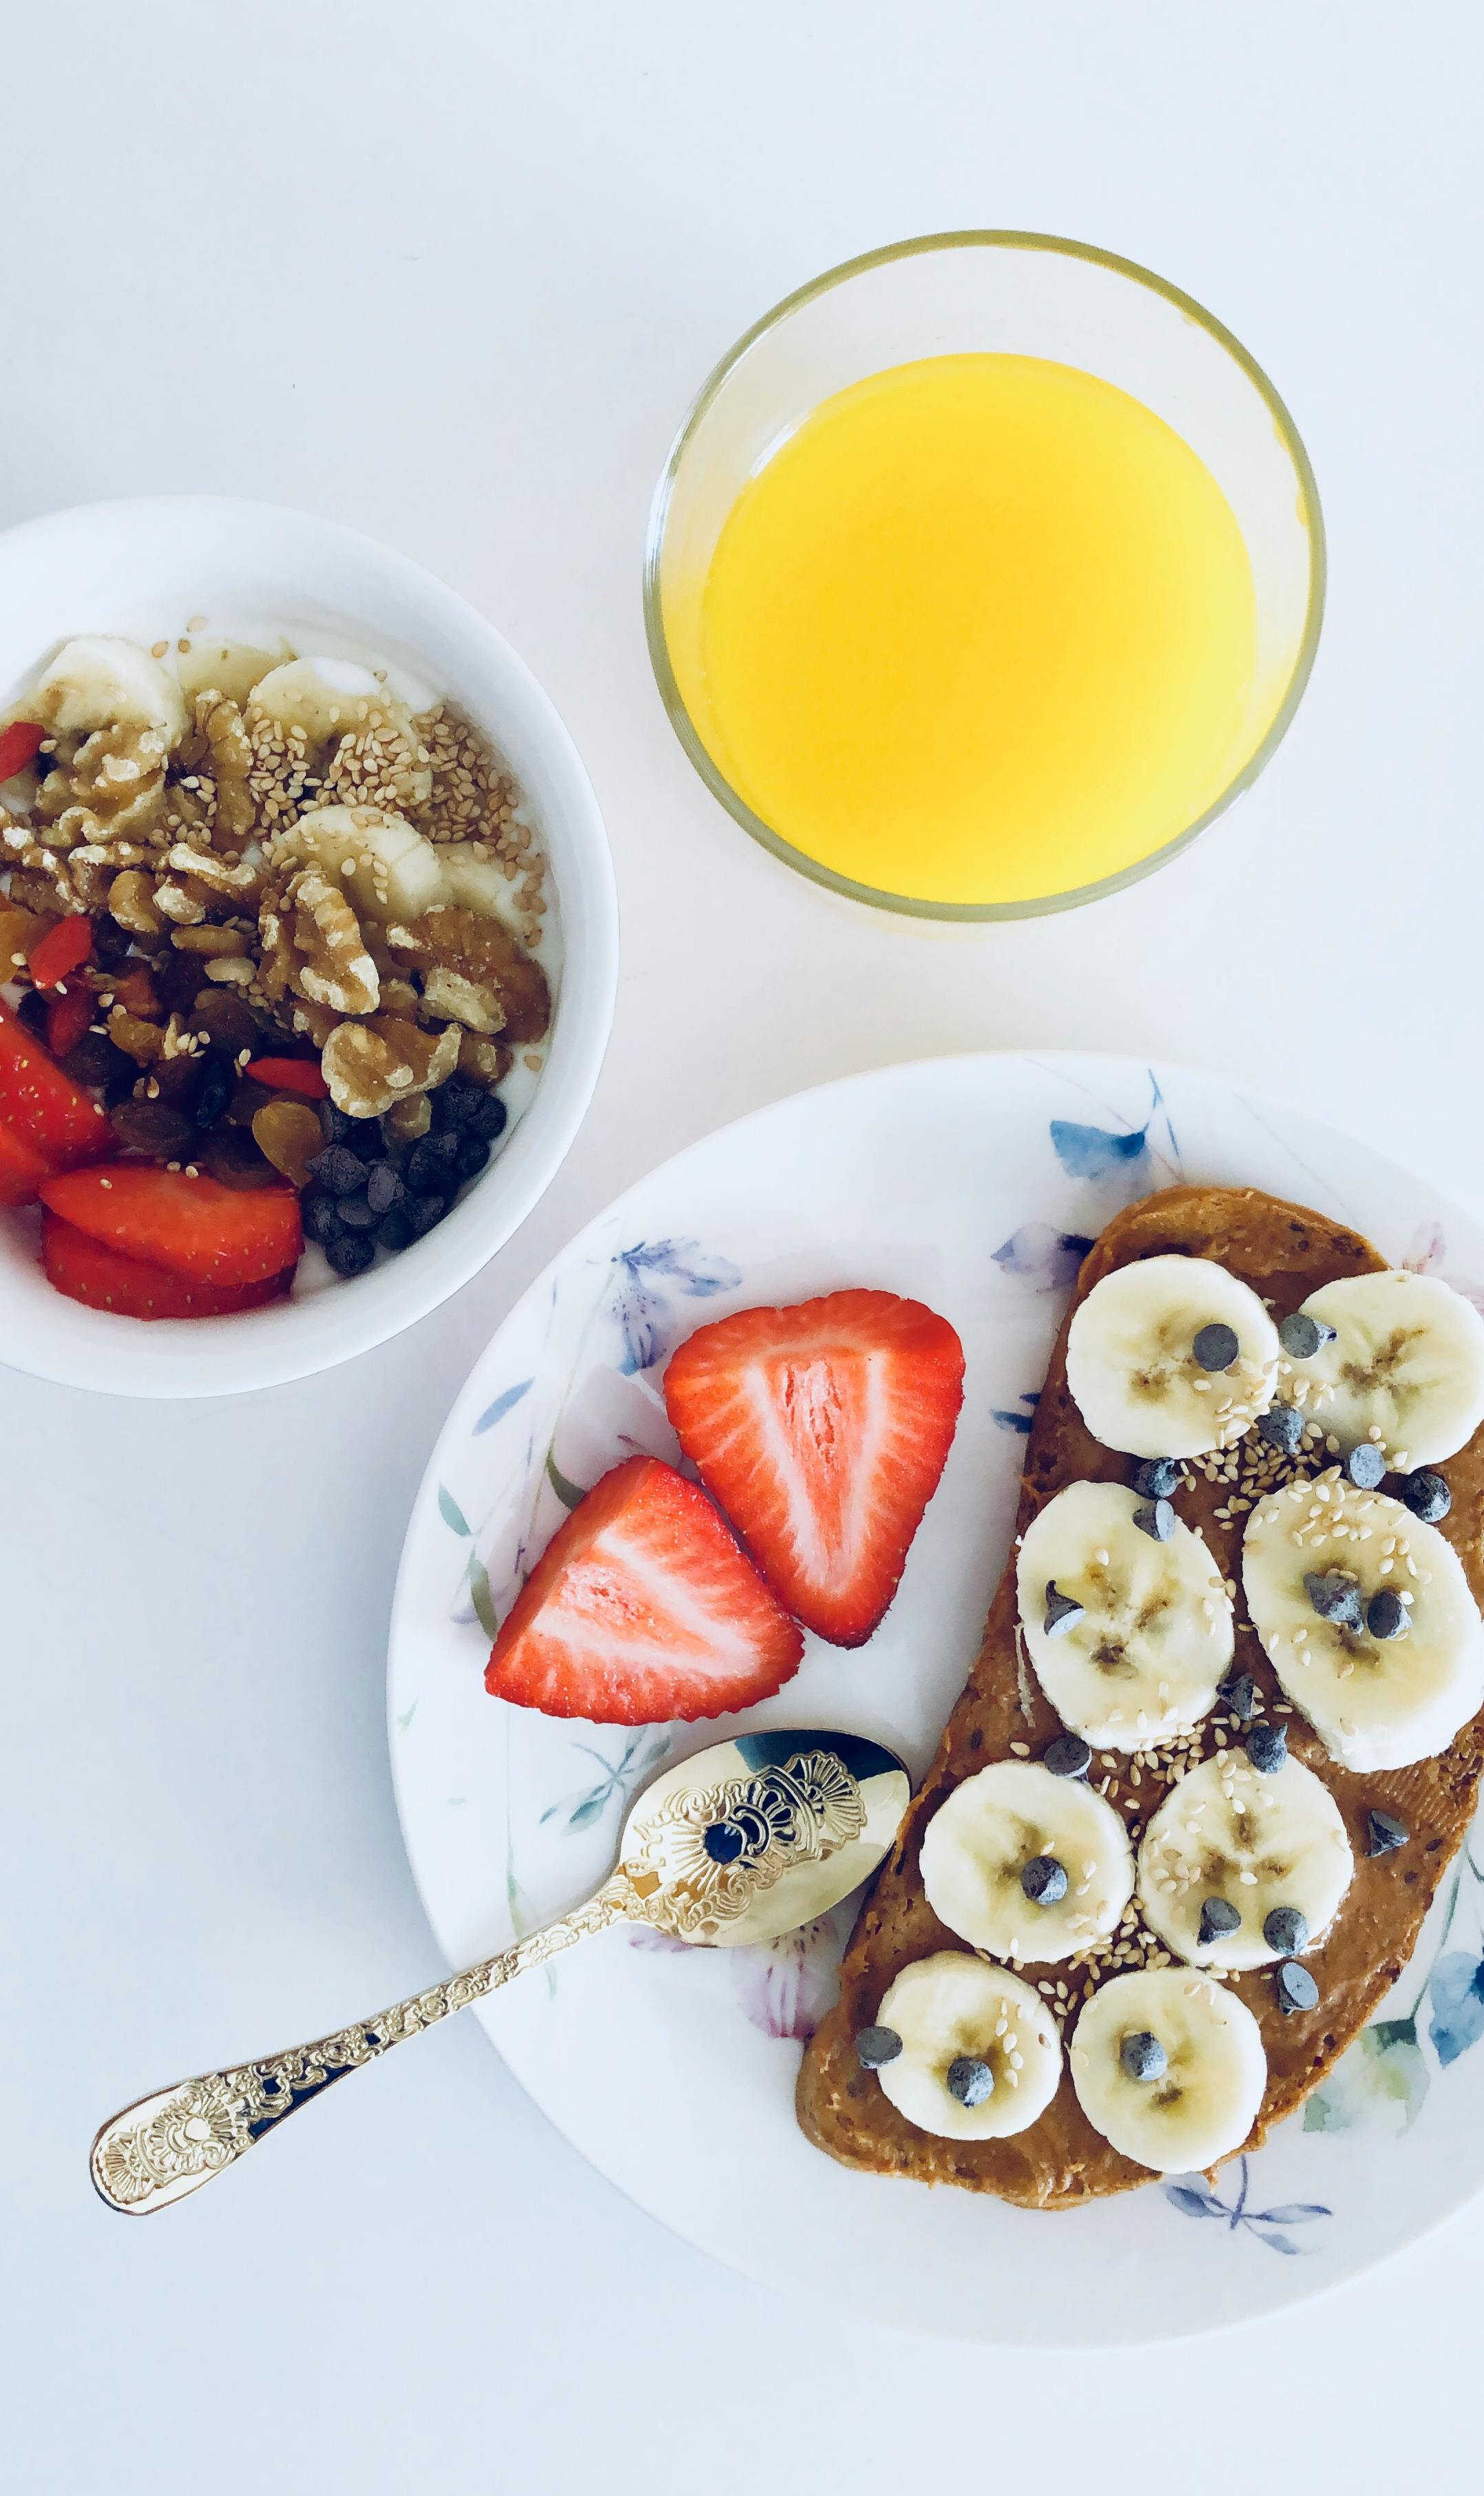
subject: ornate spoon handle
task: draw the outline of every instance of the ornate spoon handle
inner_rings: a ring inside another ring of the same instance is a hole
[[[287,2117],[349,2074],[574,1943],[627,1918],[644,1916],[643,1901],[622,1870],[583,1905],[507,1949],[362,2022],[267,2058],[188,2079],[132,2104],[102,2126],[91,2147],[90,2169],[97,2192],[112,2209],[135,2216],[155,2212],[184,2198],[233,2164]]]

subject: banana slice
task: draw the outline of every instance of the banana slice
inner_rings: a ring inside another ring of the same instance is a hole
[[[1076,2024],[1069,2056],[1073,2088],[1090,2122],[1123,2155],[1160,2173],[1205,2169],[1240,2147],[1252,2131],[1266,2087],[1267,2063],[1258,2022],[1240,1998],[1188,1968],[1138,1971],[1112,1979],[1090,1996]]]
[[[187,724],[185,704],[178,684],[145,649],[124,639],[101,636],[74,639],[58,652],[14,715],[39,722],[61,740],[77,740],[99,730],[129,728],[152,732],[160,737],[162,755],[173,751],[183,738]]]
[[[379,722],[415,752],[419,748],[410,710],[367,669],[356,663],[325,657],[298,657],[271,670],[253,686],[249,712],[266,718],[283,731],[297,731],[316,753],[342,737],[359,733]],[[423,803],[431,794],[431,765],[413,764],[408,768],[405,802]]]
[[[412,920],[446,898],[443,871],[437,849],[400,816],[363,807],[337,806],[319,809],[302,817],[289,836],[295,854],[314,859],[354,894],[361,913],[385,923]]]
[[[1090,1431],[1104,1445],[1139,1457],[1187,1457],[1229,1445],[1244,1433],[1272,1401],[1280,1357],[1278,1334],[1262,1301],[1240,1280],[1210,1260],[1166,1255],[1130,1264],[1101,1278],[1076,1311],[1068,1330],[1066,1357],[1067,1386]]]
[[[876,2073],[884,2094],[907,2119],[927,2133],[963,2139],[1002,2137],[1023,2131],[1037,2119],[1056,2094],[1064,2064],[1057,2023],[1039,1996],[1017,1977],[963,1952],[943,1951],[912,1964],[897,1977],[881,2000],[877,2019],[901,2039],[901,2051]],[[981,2073],[966,2073],[973,2064],[987,2067],[991,2081],[986,2093]]]
[[[1337,1280],[1309,1296],[1298,1315],[1315,1320],[1323,1338],[1309,1357],[1294,1357],[1285,1389],[1307,1418],[1315,1419],[1346,1448],[1376,1434],[1398,1471],[1430,1465],[1459,1451],[1484,1421],[1484,1320],[1470,1302],[1437,1277],[1394,1269]]]
[[[1208,1759],[1172,1787],[1147,1825],[1138,1856],[1138,1893],[1146,1924],[1174,1953],[1190,1964],[1235,1970],[1255,1968],[1300,1952],[1330,1926],[1352,1878],[1353,1856],[1343,1818],[1324,1781],[1294,1759],[1268,1774],[1255,1770],[1244,1751],[1228,1750]]]
[[[1244,1546],[1244,1587],[1250,1615],[1286,1695],[1314,1727],[1334,1758],[1357,1773],[1405,1767],[1443,1750],[1484,1703],[1484,1628],[1460,1561],[1445,1538],[1382,1492],[1355,1490],[1337,1470],[1286,1486],[1258,1502],[1248,1519]]]
[[[1118,1484],[1079,1482],[1054,1496],[1024,1534],[1017,1568],[1018,1601],[1026,1645],[1045,1693],[1067,1725],[1096,1747],[1128,1751],[1146,1748],[1190,1729],[1209,1711],[1233,1651],[1232,1606],[1202,1536],[1179,1520],[1165,1517],[1169,1537],[1161,1542],[1133,1521],[1147,1505]]]
[[[921,1844],[920,1872],[927,1900],[942,1922],[971,1945],[1004,1958],[1040,1963],[1062,1960],[1114,1930],[1133,1892],[1134,1869],[1127,1828],[1120,1814],[1077,1778],[1059,1777],[1037,1763],[1009,1760],[993,1764],[959,1785],[933,1818]]]

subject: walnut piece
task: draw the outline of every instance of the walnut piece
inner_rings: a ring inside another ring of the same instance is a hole
[[[486,1037],[502,1031],[507,1020],[501,992],[497,987],[476,983],[457,972],[441,967],[428,970],[423,979],[423,1000],[428,1013],[446,1021],[455,1022]]]
[[[541,965],[501,921],[487,914],[457,906],[436,905],[409,923],[388,927],[388,941],[398,957],[425,973],[447,970],[482,990],[493,990],[500,1000],[502,1019],[480,1029],[501,1030],[512,1042],[527,1043],[543,1037],[550,1020],[550,993]]]
[[[84,737],[71,762],[59,762],[41,784],[35,808],[39,819],[65,836],[64,844],[112,835],[147,833],[163,813],[168,756],[164,737],[156,728],[117,725],[97,729]]]
[[[407,1096],[433,1089],[452,1073],[458,1059],[459,1035],[451,1026],[436,1036],[400,1017],[379,1014],[363,1021],[343,1021],[329,1037],[322,1050],[322,1069],[335,1107],[350,1117],[379,1117]]]
[[[109,913],[120,926],[134,933],[158,934],[165,925],[164,917],[154,906],[152,879],[134,868],[115,875],[108,889],[108,906]]]
[[[216,801],[213,839],[220,849],[239,849],[254,835],[257,809],[250,786],[255,758],[238,704],[213,689],[199,695],[195,704],[195,726],[206,748],[207,766],[215,784]]]
[[[260,922],[263,951],[263,978],[265,994],[276,1001],[289,991],[343,1014],[358,1015],[374,1012],[380,1001],[380,980],[375,962],[367,951],[357,917],[343,887],[330,881],[319,867],[310,865],[291,876],[280,896],[271,891],[263,900]]]

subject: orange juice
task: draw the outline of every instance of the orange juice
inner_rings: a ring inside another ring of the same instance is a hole
[[[1033,357],[974,352],[929,359],[882,371],[818,406],[749,481],[720,531],[701,592],[697,629],[670,636],[680,692],[716,764],[756,814],[782,838],[833,873],[886,893],[947,904],[1015,903],[1113,878],[1163,846],[1212,804],[1261,740],[1277,705],[1253,693],[1257,600],[1241,528],[1214,477],[1183,438],[1136,398],[1084,370]]]

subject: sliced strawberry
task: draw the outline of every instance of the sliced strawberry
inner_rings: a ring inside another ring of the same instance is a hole
[[[35,1201],[41,1179],[49,1175],[49,1167],[31,1144],[9,1129],[0,1124],[0,1203],[12,1205]]]
[[[0,730],[0,784],[4,784],[32,762],[38,753],[46,733],[43,727],[35,723],[16,721]]]
[[[772,1694],[795,1671],[803,1640],[703,1492],[672,1468],[648,1456],[634,1456],[605,1475],[560,1528],[534,1570],[494,1642],[484,1679],[490,1694],[551,1715],[631,1725],[707,1717],[741,1709]]]
[[[835,1644],[853,1646],[871,1637],[893,1598],[911,1544],[949,1452],[962,1401],[963,1351],[953,1327],[923,1305],[881,1291],[852,1289],[788,1307],[740,1312],[699,1329],[671,1358],[665,1381],[665,1405],[681,1445],[784,1601],[805,1626]]]
[[[45,1046],[0,1005],[0,1122],[42,1156],[53,1170],[62,1170],[98,1155],[112,1145],[112,1132],[99,1103],[59,1069]]]
[[[39,1191],[46,1206],[78,1229],[131,1256],[200,1282],[235,1289],[278,1274],[295,1264],[303,1247],[298,1198],[288,1185],[244,1192],[228,1188],[205,1174],[198,1176],[142,1162],[116,1162],[46,1179]]]
[[[141,1320],[187,1319],[231,1315],[263,1306],[286,1294],[291,1276],[286,1272],[235,1289],[208,1285],[148,1264],[95,1239],[50,1211],[43,1215],[42,1255],[47,1278],[58,1292],[92,1308]]]

